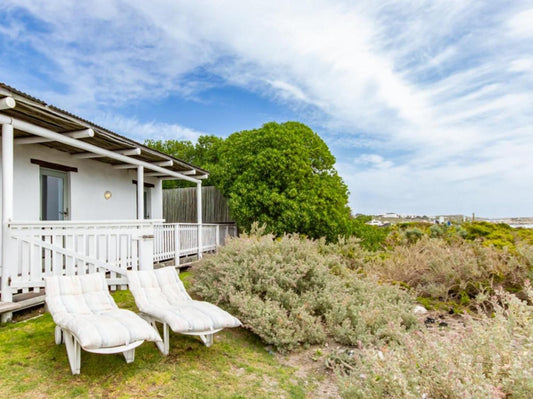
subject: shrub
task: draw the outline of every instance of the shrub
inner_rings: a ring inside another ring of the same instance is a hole
[[[453,331],[443,334],[437,330],[418,331],[405,337],[403,346],[375,348],[371,347],[348,353],[333,356],[328,363],[336,368],[340,375],[341,395],[346,398],[496,398],[530,398],[533,388],[533,307],[513,295],[500,290],[490,301],[494,310],[492,318],[481,313],[477,321],[465,315],[466,327],[464,331]],[[533,290],[526,284],[529,299],[533,299]]]
[[[520,242],[520,237],[519,230],[515,229],[504,223],[500,223],[496,224],[487,222],[474,222],[470,223],[463,224],[464,229],[467,231],[466,238],[470,240],[481,240],[485,246],[493,246],[502,249],[507,248],[514,251],[516,243]]]
[[[430,236],[435,238],[440,237],[442,237],[445,233],[446,229],[445,225],[442,226],[437,224],[435,224],[430,227]]]
[[[207,256],[193,268],[194,282],[193,291],[202,297],[225,307],[239,317],[245,326],[253,331],[265,341],[281,350],[291,350],[303,345],[324,342],[328,333],[339,342],[350,344],[361,342],[387,342],[398,338],[402,330],[415,326],[411,314],[413,299],[396,287],[381,286],[375,281],[361,277],[344,266],[341,257],[325,249],[325,241],[314,241],[295,235],[287,235],[277,238],[271,235],[261,235],[251,234],[232,239],[213,256]]]
[[[366,274],[375,276],[382,281],[393,283],[399,282],[414,289],[417,295],[437,299],[443,301],[453,300],[459,303],[468,304],[468,298],[472,298],[483,292],[493,292],[496,287],[502,285],[509,290],[516,290],[521,288],[525,279],[530,278],[533,268],[533,249],[529,246],[520,246],[515,252],[503,251],[490,247],[486,247],[477,242],[458,240],[450,242],[443,239],[431,238],[426,236],[411,245],[405,246],[396,246],[384,256],[375,256],[363,267]]]
[[[346,238],[341,236],[337,242],[326,244],[322,240],[320,248],[321,253],[340,257],[344,266],[348,267],[351,270],[364,272],[367,264],[375,257],[380,257],[381,252],[372,251],[362,246],[360,238],[354,236]]]
[[[351,220],[348,226],[348,235],[357,237],[360,241],[360,245],[367,249],[374,251],[380,250],[385,247],[385,242],[390,231],[390,227],[379,227],[364,224],[369,220],[363,217],[359,217]]]
[[[518,240],[524,244],[531,245],[533,245],[533,229],[519,228],[516,229]]]
[[[404,292],[387,285],[381,285],[368,279],[359,279],[355,278],[343,282],[336,280],[337,287],[333,287],[335,294],[328,294],[328,300],[329,308],[326,312],[325,316],[327,327],[337,342],[347,345],[354,345],[371,342],[400,342],[405,331],[417,326],[417,320],[412,311],[412,299]]]
[[[424,234],[424,232],[418,228],[413,228],[405,231],[405,235],[408,242],[411,243],[415,242],[420,239],[421,239]]]

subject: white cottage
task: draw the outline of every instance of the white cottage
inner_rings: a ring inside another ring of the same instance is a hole
[[[1,192],[0,283],[2,321],[10,320],[12,311],[42,299],[43,275],[83,274],[98,270],[105,270],[110,285],[126,284],[124,270],[153,268],[153,262],[173,258],[178,261],[181,256],[214,249],[221,239],[222,232],[217,225],[202,225],[201,210],[201,194],[198,201],[199,216],[196,224],[180,225],[164,224],[162,218],[162,181],[166,179],[180,179],[195,183],[200,194],[202,180],[209,176],[205,170],[142,145],[50,105],[6,85],[0,83],[0,123],[1,127],[0,178]]]

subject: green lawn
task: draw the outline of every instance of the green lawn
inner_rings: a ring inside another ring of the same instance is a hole
[[[141,397],[206,398],[304,398],[310,388],[295,376],[295,369],[281,365],[274,356],[270,355],[255,335],[241,328],[222,331],[215,336],[215,344],[208,349],[196,338],[171,333],[170,355],[164,358],[153,343],[145,343],[136,349],[135,362],[127,365],[122,355],[97,355],[82,351],[81,374],[77,376],[71,375],[64,345],[54,345],[54,324],[49,313],[30,320],[0,327],[0,394],[9,397],[103,397],[118,398]],[[114,293],[115,300],[120,307],[136,310],[131,294],[127,290]]]

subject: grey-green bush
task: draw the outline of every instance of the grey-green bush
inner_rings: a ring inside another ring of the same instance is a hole
[[[287,235],[277,238],[271,235],[252,234],[231,240],[214,255],[206,257],[193,268],[193,291],[203,298],[223,306],[239,317],[245,326],[255,332],[266,342],[275,346],[282,351],[295,349],[299,346],[323,342],[329,334],[339,342],[349,344],[384,341],[399,339],[403,330],[413,327],[415,322],[411,314],[413,300],[398,288],[386,285],[382,286],[375,281],[364,278],[345,267],[340,256],[323,250],[324,242],[311,240],[295,235]]]
[[[438,330],[417,331],[404,337],[404,343],[393,348],[365,347],[351,354],[344,353],[335,356],[327,362],[335,365],[340,375],[340,393],[345,398],[443,398],[532,398],[533,391],[533,306],[502,290],[498,290],[490,300],[494,311],[490,317],[481,312],[474,319],[465,314],[465,331],[449,331],[444,334]],[[527,282],[523,292],[533,300],[533,291]]]

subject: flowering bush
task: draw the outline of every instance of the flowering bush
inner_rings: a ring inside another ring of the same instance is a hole
[[[345,267],[341,257],[330,251],[324,251],[325,242],[309,240],[292,234],[277,238],[271,235],[251,234],[232,239],[213,256],[207,256],[193,268],[194,281],[193,288],[194,292],[207,300],[223,305],[240,318],[244,325],[256,333],[266,342],[274,345],[281,350],[290,350],[299,346],[323,342],[329,334],[344,344],[354,344],[358,342],[386,342],[397,339],[406,328],[411,328],[417,323],[411,314],[413,299],[396,287],[379,285],[376,281],[363,277]]]

